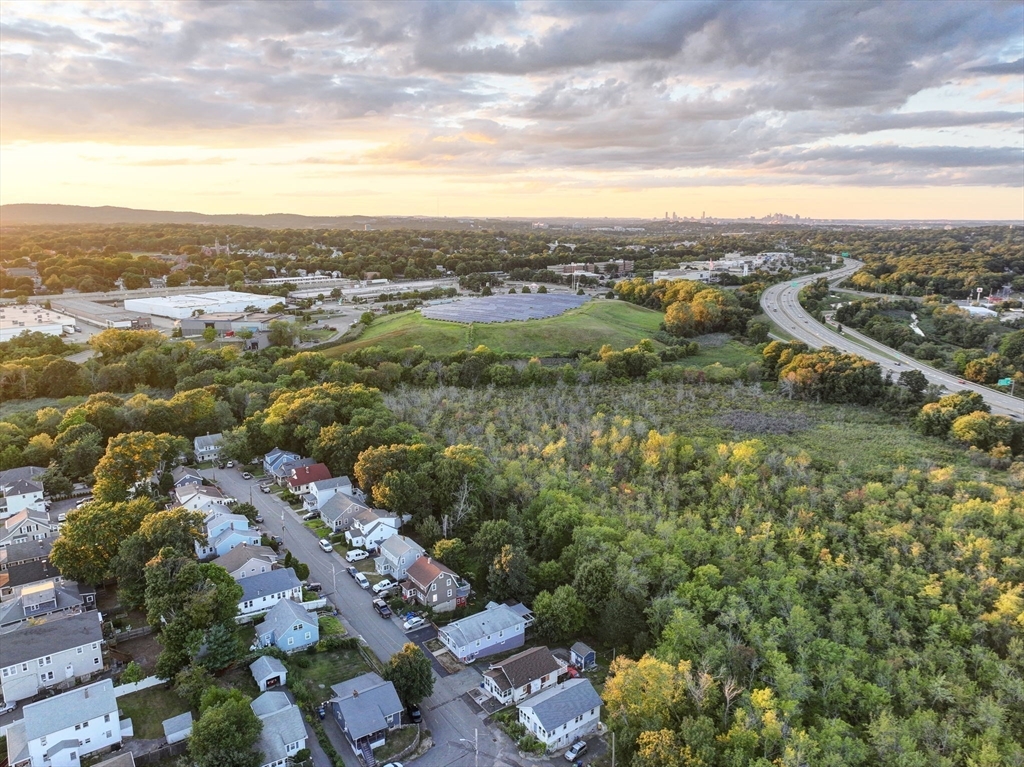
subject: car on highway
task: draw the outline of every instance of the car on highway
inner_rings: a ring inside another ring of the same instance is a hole
[[[403,622],[403,629],[407,631],[421,627],[426,623],[425,618],[418,616],[414,616]]]
[[[347,552],[345,556],[346,561],[351,562],[360,561],[369,557],[369,553],[362,549],[352,549]]]
[[[363,573],[356,572],[358,573],[354,577],[356,583],[363,589],[369,589],[370,585],[369,581]]]
[[[333,545],[327,539],[321,538],[318,542],[319,546],[323,551],[328,553],[333,551]]]
[[[242,476],[243,479],[249,480],[253,479],[253,475],[251,473],[247,472],[243,472],[241,476]]]
[[[389,591],[397,584],[389,578],[385,578],[373,586],[374,593],[379,595]]]
[[[372,603],[374,608],[382,618],[388,618],[392,617],[392,613],[388,605],[383,599],[377,598]]]

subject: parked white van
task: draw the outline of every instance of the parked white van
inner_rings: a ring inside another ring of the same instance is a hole
[[[368,558],[369,554],[365,550],[359,549],[353,549],[346,552],[345,559],[349,562],[356,562]]]

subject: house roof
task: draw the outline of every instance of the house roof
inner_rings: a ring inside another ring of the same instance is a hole
[[[24,720],[18,720],[11,723],[6,730],[7,742],[8,760],[10,764],[18,764],[29,759],[28,740]]]
[[[172,469],[171,474],[173,479],[176,484],[185,479],[195,480],[195,484],[201,485],[203,481],[203,477],[195,470],[187,467],[177,466]]]
[[[351,480],[346,476],[339,476],[315,481],[311,484],[311,488],[320,491],[343,487],[351,487]]]
[[[220,433],[197,436],[194,440],[194,446],[195,450],[200,451],[220,445],[223,441],[223,435]]]
[[[281,599],[266,615],[265,620],[256,627],[257,636],[263,636],[273,631],[275,641],[286,632],[297,620],[307,624],[315,625],[316,621],[303,606],[290,599]]]
[[[422,556],[426,551],[414,541],[406,536],[397,535],[393,535],[381,544],[381,554],[397,559],[403,555],[412,552]]]
[[[532,681],[549,674],[556,673],[560,670],[561,666],[546,646],[530,649],[516,654],[498,663],[492,664],[491,669],[485,674],[496,680],[503,689],[515,689],[523,686]],[[503,680],[507,683],[502,684]]]
[[[302,457],[283,461],[272,471],[276,474],[283,477],[290,475],[293,470],[304,467],[313,465],[318,462],[312,458],[300,458]]]
[[[31,541],[10,545],[0,550],[0,564],[9,567],[19,563],[47,557],[49,556],[55,538],[49,538],[39,541]]]
[[[35,466],[24,466],[0,471],[0,486],[12,483],[18,480],[33,480],[45,473],[46,468]]]
[[[43,492],[43,484],[25,479],[18,479],[13,481],[8,482],[3,485],[4,495],[8,497],[12,496]]]
[[[13,591],[14,597],[0,603],[0,625],[7,626],[32,618],[38,618],[51,613],[79,608],[84,604],[78,584],[74,582],[65,582],[60,584],[50,581],[17,587]],[[30,611],[25,610],[30,605],[37,607]]]
[[[261,682],[271,677],[288,673],[286,668],[280,660],[271,656],[259,656],[249,667],[253,677],[257,683]]]
[[[541,692],[519,705],[518,709],[532,709],[539,722],[547,732],[551,732],[581,715],[602,705],[602,701],[588,679],[573,679]]]
[[[15,587],[61,576],[59,571],[49,565],[47,560],[43,559],[29,562],[23,562],[12,566],[5,570],[0,572],[0,587]]]
[[[271,594],[278,593],[302,587],[292,568],[286,568],[253,575],[238,581],[243,588],[243,595],[240,601],[246,601]]]
[[[485,611],[454,621],[443,628],[444,633],[450,637],[458,647],[466,647],[475,641],[504,630],[510,629],[517,625],[523,626],[523,618],[506,605],[489,606]]]
[[[5,667],[103,640],[99,613],[95,611],[88,611],[79,614],[53,619],[40,624],[22,626],[11,632],[3,635],[3,640],[0,644],[0,667]]]
[[[418,586],[423,587],[427,586],[444,573],[449,574],[456,578],[458,577],[451,569],[427,556],[420,556],[407,570],[407,575],[408,579]]]
[[[239,537],[244,539],[241,543],[248,543],[252,542],[252,545],[258,545],[261,539],[261,535],[258,531],[246,529],[231,528],[227,528],[222,531],[208,540],[207,545],[211,548],[216,549],[221,543],[235,537]]]
[[[251,707],[264,724],[255,748],[263,753],[263,764],[273,763],[291,756],[285,749],[288,744],[302,741],[307,737],[304,723],[298,706],[290,703],[286,695],[280,692],[266,692],[251,703]]]
[[[299,458],[297,454],[275,447],[264,456],[264,462],[271,466],[273,466],[284,460],[293,460]]]
[[[581,642],[575,642],[571,648],[571,652],[579,656],[584,658],[588,655],[592,654],[596,654],[594,650],[587,645]]]
[[[122,751],[109,758],[100,762],[94,763],[92,767],[136,767],[134,757],[131,751]]]
[[[386,717],[402,712],[402,707],[393,683],[384,681],[377,673],[369,672],[353,679],[331,686],[336,695],[335,700],[351,739],[356,742],[361,738],[387,728]]]
[[[96,683],[72,689],[67,692],[24,706],[23,713],[27,738],[31,741],[85,721],[110,713],[117,717],[118,707],[112,680],[107,679]]]
[[[271,564],[277,561],[277,554],[269,547],[258,545],[254,546],[247,543],[243,543],[224,554],[214,559],[212,563],[222,567],[230,572],[237,569],[252,559],[259,559]]]
[[[322,463],[315,463],[310,465],[297,467],[292,472],[294,476],[288,478],[287,482],[291,487],[295,487],[317,481],[325,480],[331,477],[330,471],[326,465]]]
[[[343,520],[352,520],[362,511],[369,507],[347,494],[339,492],[326,501],[320,510],[321,517],[336,524]]]
[[[191,712],[184,713],[167,719],[162,722],[163,730],[167,738],[177,733],[190,731],[192,727],[193,721]]]

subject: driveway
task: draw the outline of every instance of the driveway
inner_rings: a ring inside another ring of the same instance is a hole
[[[286,548],[310,567],[310,579],[323,583],[323,594],[341,613],[340,619],[351,635],[360,636],[383,662],[399,650],[410,639],[396,619],[383,620],[372,608],[371,593],[358,587],[345,571],[347,564],[337,552],[325,553],[319,549],[316,536],[302,524],[301,518],[274,494],[263,494],[258,489],[258,480],[244,480],[237,469],[202,470],[203,475],[218,483],[226,495],[245,500],[250,499],[266,522],[260,526],[270,534],[280,534],[284,539]],[[484,726],[483,713],[470,707],[463,694],[480,684],[482,676],[475,668],[468,669],[443,678],[435,674],[434,694],[421,702],[424,726],[430,730],[436,746],[414,763],[417,767],[475,767],[474,740],[479,735],[479,764],[491,767],[513,767],[521,764],[514,745],[505,735]]]

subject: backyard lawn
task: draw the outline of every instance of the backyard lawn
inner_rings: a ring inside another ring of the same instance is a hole
[[[118,698],[118,704],[123,716],[132,719],[134,730],[134,737],[140,739],[159,739],[164,737],[162,721],[189,711],[188,703],[171,690],[166,690],[163,685],[153,687]]]
[[[300,653],[290,657],[287,663],[288,669],[288,686],[294,689],[304,686],[313,700],[327,700],[331,695],[331,685],[350,679],[371,670],[357,649],[336,650],[312,654]],[[303,666],[308,660],[308,665]]]

